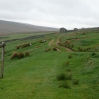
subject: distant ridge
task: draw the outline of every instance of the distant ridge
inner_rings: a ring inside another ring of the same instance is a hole
[[[58,28],[45,27],[41,26],[32,25],[23,23],[14,22],[10,21],[0,20],[0,33],[15,33],[20,32],[18,33],[25,32],[35,32],[48,31],[58,31]]]

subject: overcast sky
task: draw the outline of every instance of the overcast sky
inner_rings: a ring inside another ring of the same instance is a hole
[[[28,23],[36,25],[47,26],[52,27],[56,27],[60,28],[61,27],[65,27],[67,29],[79,28],[86,27],[99,27],[99,0],[0,0],[0,19],[4,20],[8,20],[20,22]]]

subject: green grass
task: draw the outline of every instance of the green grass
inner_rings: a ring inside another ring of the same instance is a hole
[[[98,40],[99,36],[98,32],[99,34],[98,30],[95,30],[91,31],[93,30],[87,31],[88,30],[85,31],[80,32],[82,31],[78,31],[78,33],[71,33],[68,35],[64,35],[64,33],[61,37],[61,39],[63,43],[67,41],[71,44],[69,45],[74,45],[73,50],[78,51],[78,47],[82,48],[83,49],[89,48],[90,46],[90,50],[88,50],[92,52],[93,51],[99,51],[99,47],[98,45],[99,39]],[[82,35],[83,32],[84,32],[86,34]]]
[[[0,80],[0,99],[98,99],[99,95],[99,56],[98,58],[99,52],[93,52],[96,53],[90,52],[66,52],[59,47],[58,48],[63,51],[59,52],[57,51],[53,51],[51,45],[50,47],[48,46],[49,42],[53,39],[56,41],[61,37],[63,42],[67,39],[71,38],[71,35],[75,35],[77,34],[73,33],[65,34],[55,34],[47,36],[43,38],[31,40],[21,41],[15,41],[7,43],[6,42],[5,53],[5,65],[4,78]],[[84,42],[86,43],[86,39],[88,41],[89,46],[93,48],[94,44],[97,45],[99,40],[95,40],[99,37],[99,34],[91,33],[90,35],[90,33],[86,31],[86,35],[78,34],[77,35],[80,38],[82,38],[87,35],[88,36],[90,36],[90,39],[87,39],[86,38]],[[27,50],[30,54],[30,56],[22,58],[23,59],[13,59],[11,60],[10,58],[13,52],[19,52],[17,53],[23,52],[24,54]],[[31,42],[32,46],[27,47],[16,50],[16,46],[21,44],[28,43]],[[59,74],[65,74],[68,79],[61,80],[57,80],[57,75],[61,75]],[[45,40],[43,39],[47,39],[45,43],[39,43],[39,40]],[[48,48],[51,48],[51,51],[47,52],[44,51]],[[75,43],[75,46],[79,47],[79,45]],[[72,56],[72,59],[67,57]],[[52,46],[54,46],[55,42],[54,42]],[[92,41],[96,42],[93,44]],[[83,47],[86,45],[82,45]],[[95,38],[92,37],[94,36]]]
[[[7,40],[16,39],[23,38],[31,36],[34,36],[46,34],[50,34],[51,33],[44,32],[40,33],[17,33],[5,34],[5,36],[3,36],[8,38],[0,38],[0,42]]]

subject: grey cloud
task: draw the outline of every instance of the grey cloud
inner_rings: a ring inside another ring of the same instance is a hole
[[[0,0],[0,19],[10,20],[15,21],[25,22],[33,24],[38,25],[57,27],[66,27],[68,29],[75,28],[75,27],[79,28],[83,27],[98,26],[99,26],[99,20],[98,22],[99,13],[98,8],[99,10],[98,4],[99,6],[99,1],[97,0]]]

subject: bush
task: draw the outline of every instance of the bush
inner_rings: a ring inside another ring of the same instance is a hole
[[[64,47],[70,48],[70,46],[71,46],[69,41],[67,40],[68,41],[64,42]]]
[[[27,46],[27,44],[23,44],[22,47],[23,48]]]
[[[91,55],[94,56],[97,54],[93,52]]]
[[[11,55],[11,59],[18,58],[20,59],[26,57],[24,56],[29,56],[30,55],[29,52],[25,52],[25,54],[21,52],[19,54],[16,52],[15,52]]]
[[[72,57],[72,55],[70,55],[69,54],[68,59],[71,59]]]
[[[82,48],[78,47],[78,51],[83,52],[84,50]]]
[[[40,39],[39,43],[43,43],[42,39],[41,41]]]
[[[29,56],[30,55],[29,52],[25,52],[25,56]]]
[[[31,46],[31,43],[26,43],[20,46],[23,48],[26,47]]]
[[[72,44],[71,47],[71,49],[74,48],[74,44]]]
[[[21,46],[16,46],[16,50],[17,49],[21,48]]]
[[[18,58],[18,54],[19,53],[15,52],[11,55],[11,59]]]
[[[63,46],[65,44],[61,41],[59,41],[58,45]]]
[[[24,58],[24,55],[21,51],[18,56],[19,59]]]
[[[78,85],[79,84],[79,80],[75,80],[77,79],[73,80],[73,85]]]
[[[64,74],[60,74],[57,76],[57,80],[65,80],[66,79],[66,75]]]
[[[54,46],[53,51],[57,51],[57,47],[56,49]]]
[[[71,80],[72,78],[72,74],[71,73],[63,74],[63,73],[57,76],[57,80]]]
[[[50,51],[50,48],[49,48],[44,51],[46,52]]]
[[[82,33],[82,35],[85,35],[85,33]]]
[[[89,47],[84,50],[86,51],[90,51],[91,48]]]
[[[99,58],[99,54],[95,54],[97,55],[91,56],[94,58]]]
[[[16,49],[18,49],[26,47],[31,46],[31,43],[26,43],[18,46],[16,46]]]

